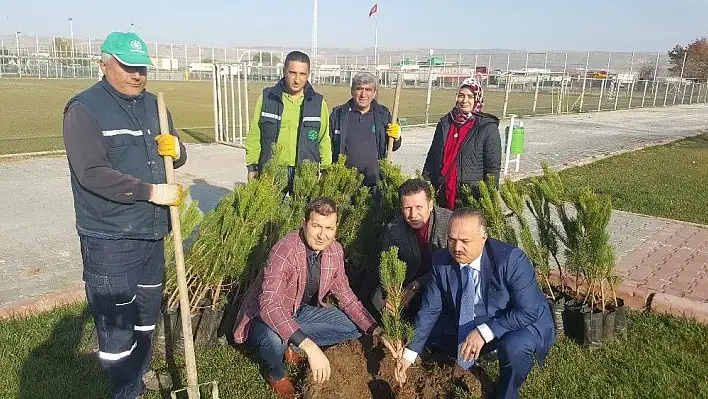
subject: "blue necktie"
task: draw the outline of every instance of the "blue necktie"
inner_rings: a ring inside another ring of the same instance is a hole
[[[458,362],[462,368],[466,370],[474,365],[474,361],[468,362],[463,361],[460,355],[460,349],[468,334],[476,327],[475,322],[475,307],[477,300],[477,295],[476,291],[478,274],[476,270],[469,266],[462,268],[467,277],[467,282],[462,294],[460,306],[458,337]]]

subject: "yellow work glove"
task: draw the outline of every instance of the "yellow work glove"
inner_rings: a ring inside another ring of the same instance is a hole
[[[183,198],[184,193],[183,186],[179,184],[153,184],[151,195],[149,201],[156,204],[160,205],[179,206]]]
[[[387,135],[397,141],[400,137],[401,127],[398,123],[391,123],[387,125],[386,129],[386,133]]]
[[[177,136],[158,134],[155,139],[158,145],[158,154],[161,156],[170,156],[175,160],[179,158],[180,154],[180,146]]]

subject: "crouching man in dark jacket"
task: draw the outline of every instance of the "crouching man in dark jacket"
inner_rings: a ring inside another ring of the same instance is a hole
[[[434,205],[430,184],[422,179],[415,178],[406,180],[399,188],[399,195],[401,206],[401,214],[393,220],[387,224],[382,241],[382,251],[387,251],[394,246],[398,248],[398,258],[406,264],[406,276],[404,281],[405,293],[405,308],[403,316],[409,321],[413,322],[420,306],[423,289],[431,277],[432,263],[432,254],[439,250],[447,247],[448,235],[448,224],[452,211]],[[373,292],[371,300],[375,308],[381,312],[392,308],[386,299],[382,288],[379,284]]]

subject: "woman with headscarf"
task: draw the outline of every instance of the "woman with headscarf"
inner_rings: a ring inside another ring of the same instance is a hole
[[[496,184],[498,184],[502,153],[499,120],[496,116],[482,112],[483,104],[483,89],[472,77],[463,81],[458,89],[456,103],[452,110],[438,122],[423,170],[423,177],[431,182],[435,189],[438,205],[453,210],[463,184],[471,188],[475,198],[479,198],[478,183],[483,180],[487,183],[489,176],[493,177]]]

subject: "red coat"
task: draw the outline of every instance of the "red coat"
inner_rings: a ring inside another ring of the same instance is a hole
[[[234,341],[241,344],[247,340],[251,320],[258,316],[286,342],[300,328],[293,318],[302,301],[306,285],[307,271],[306,247],[298,230],[289,233],[275,244],[271,251],[266,267],[261,271],[248,290],[243,300],[237,316],[234,332]],[[345,273],[343,251],[341,244],[336,241],[322,251],[320,284],[318,292],[318,302],[320,306],[327,306],[322,301],[326,294],[331,293],[338,299],[340,308],[363,332],[368,333],[375,324],[374,320],[352,291]]]

